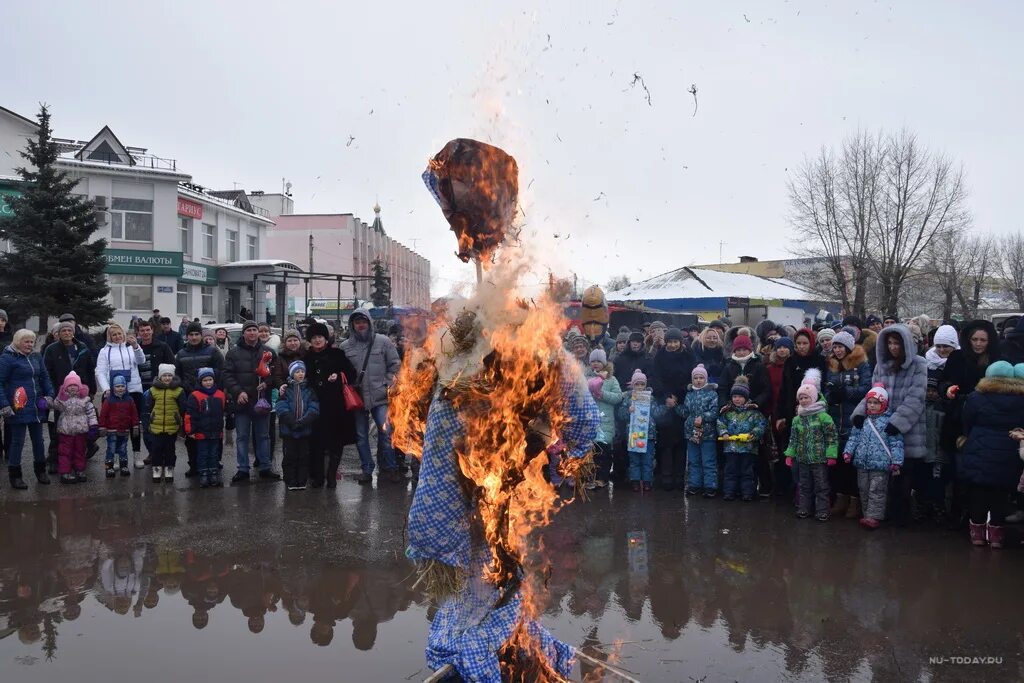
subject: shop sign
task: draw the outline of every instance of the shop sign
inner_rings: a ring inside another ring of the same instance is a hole
[[[12,188],[6,187],[0,187],[0,218],[10,218],[14,216],[14,212],[10,205],[6,201],[7,197],[17,197],[21,196],[21,192]]]
[[[160,285],[162,286],[157,286],[157,292],[160,293],[167,294],[175,292],[175,288],[171,286],[166,286]]]
[[[219,279],[218,267],[186,262],[184,262],[180,279],[182,282],[197,283],[207,285],[213,285],[218,283]]]
[[[178,214],[189,218],[202,219],[203,215],[203,206],[201,203],[180,197],[177,198],[177,212]]]
[[[104,253],[107,262],[106,273],[125,274],[141,274],[161,276],[181,277],[183,264],[182,252],[115,249],[107,249]]]

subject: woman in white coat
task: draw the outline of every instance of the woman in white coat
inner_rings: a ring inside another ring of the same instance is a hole
[[[97,352],[95,377],[97,389],[104,399],[109,395],[114,376],[122,375],[126,380],[129,394],[134,402],[141,417],[143,410],[142,398],[143,389],[138,365],[146,363],[145,355],[134,336],[127,336],[124,329],[118,323],[111,323],[106,330],[107,344]],[[140,453],[141,445],[140,434],[133,432],[131,438],[136,468],[141,469],[145,465]],[[143,429],[147,419],[143,418]]]

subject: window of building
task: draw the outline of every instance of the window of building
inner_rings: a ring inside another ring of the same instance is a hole
[[[238,261],[238,230],[226,230],[227,258],[230,262]]]
[[[123,311],[131,311],[150,312],[153,308],[153,291],[152,276],[144,275],[110,274],[108,278],[108,284],[110,288],[110,300],[115,309]]]
[[[189,314],[190,298],[191,290],[189,285],[179,282],[177,285],[177,304],[176,309],[178,314],[185,315]]]
[[[192,250],[192,220],[184,217],[179,217],[180,248],[184,256],[191,256]]]
[[[201,307],[201,315],[206,316],[214,316],[214,297],[215,287],[202,286],[201,289],[201,296],[202,300]]]
[[[203,257],[207,259],[216,259],[216,226],[208,224],[203,224]]]
[[[257,236],[253,235],[247,235],[247,258],[250,260],[255,260],[259,258]]]
[[[153,200],[131,199],[112,197],[110,215],[111,221],[111,238],[115,240],[148,242],[152,242],[153,236]]]

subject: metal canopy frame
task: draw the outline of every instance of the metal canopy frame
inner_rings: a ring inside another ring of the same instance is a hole
[[[356,285],[361,282],[371,282],[375,279],[373,275],[355,275],[280,269],[272,272],[254,273],[252,281],[254,299],[260,284],[273,284],[279,287],[275,298],[279,321],[283,330],[287,328],[287,291],[289,286],[301,284],[305,286],[306,317],[309,317],[310,283],[320,281],[336,282],[337,286],[335,329],[341,330],[341,314],[342,284],[351,283],[354,307],[358,307],[359,300],[356,290]],[[386,281],[391,285],[391,276],[384,276]]]

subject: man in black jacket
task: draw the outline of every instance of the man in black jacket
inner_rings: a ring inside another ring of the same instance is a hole
[[[88,346],[75,336],[75,326],[74,322],[64,321],[58,325],[57,340],[48,345],[43,351],[43,364],[55,387],[60,387],[70,372],[75,371],[88,389],[90,397],[96,392],[95,379],[95,356]],[[56,419],[48,423],[49,443],[47,461],[48,472],[54,475],[57,471],[57,451],[58,439],[56,427]],[[93,441],[89,446],[89,456],[94,455],[97,449]]]
[[[186,396],[199,389],[198,370],[207,367],[214,370],[215,386],[221,386],[224,359],[217,347],[205,345],[203,339],[201,323],[191,321],[186,328],[186,343],[177,353],[174,360],[177,375],[181,382]],[[197,448],[195,439],[186,438],[185,443],[189,465],[186,477],[197,476]]]
[[[273,471],[270,456],[269,432],[270,412],[257,409],[262,392],[268,393],[263,398],[269,400],[269,387],[264,379],[268,376],[276,357],[272,351],[259,342],[258,325],[252,321],[246,321],[243,326],[242,338],[228,353],[224,363],[223,380],[224,389],[236,406],[235,415],[237,472],[232,479],[232,484],[248,483],[250,479],[249,444],[252,439],[260,479],[275,481],[280,481],[280,475]],[[261,377],[260,365],[263,361],[268,374]]]
[[[169,318],[165,317],[160,320],[160,328],[156,338],[168,346],[173,354],[177,354],[183,345],[182,336],[176,330],[172,329],[172,324]]]

